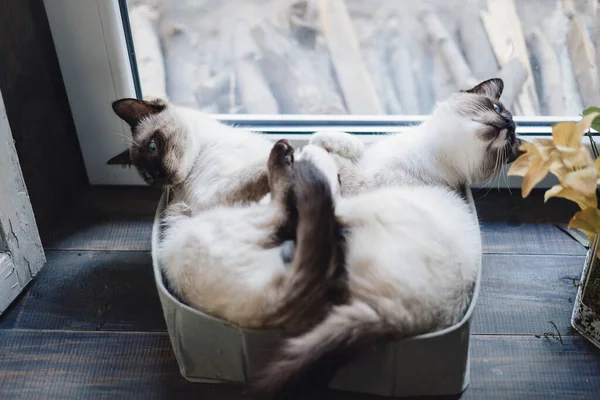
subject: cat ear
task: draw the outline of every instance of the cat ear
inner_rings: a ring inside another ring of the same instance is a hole
[[[111,158],[107,163],[109,165],[116,165],[131,166],[132,162],[130,156],[130,150],[126,150]]]
[[[503,91],[504,85],[503,80],[499,78],[494,78],[482,82],[477,85],[471,89],[464,91],[470,93],[481,95],[492,98],[499,99]]]
[[[164,110],[167,106],[165,102],[159,99],[151,101],[141,100],[130,98],[123,98],[112,103],[112,108],[116,114],[133,128],[138,124],[141,119],[150,115],[158,113]]]

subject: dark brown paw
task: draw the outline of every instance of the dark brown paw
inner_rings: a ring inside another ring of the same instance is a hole
[[[288,190],[291,184],[292,178],[292,168],[294,160],[294,150],[290,143],[284,139],[282,139],[275,143],[271,151],[268,163],[268,175],[271,192],[271,197],[277,201],[283,198],[285,194]]]
[[[272,169],[278,169],[282,167],[289,167],[293,164],[294,160],[294,150],[290,143],[286,139],[282,139],[276,142],[271,151],[269,159],[269,167]]]

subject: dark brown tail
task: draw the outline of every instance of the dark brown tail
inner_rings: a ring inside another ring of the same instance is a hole
[[[296,333],[301,330],[312,326],[323,318],[330,308],[331,297],[344,297],[332,292],[345,292],[345,278],[341,247],[343,242],[334,212],[334,202],[327,178],[316,166],[309,162],[300,160],[294,164],[292,198],[297,209],[298,221],[296,232],[296,247],[288,282],[283,290],[284,296],[272,320],[272,324]]]
[[[252,382],[248,391],[251,398],[258,400],[268,400],[279,399],[292,400],[313,390],[325,387],[340,367],[349,361],[363,349],[390,337],[394,329],[383,321],[379,314],[365,303],[355,301],[348,305],[335,306],[323,321],[311,330],[297,337],[286,340],[284,344],[272,361]]]

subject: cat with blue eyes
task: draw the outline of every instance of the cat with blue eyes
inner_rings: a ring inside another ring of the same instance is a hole
[[[261,200],[269,191],[267,172],[267,162],[273,143],[263,135],[235,129],[219,122],[210,116],[194,109],[171,105],[161,99],[143,100],[125,98],[114,102],[113,107],[114,112],[131,127],[132,138],[129,153],[130,160],[146,183],[155,187],[168,188],[174,201],[183,201],[195,212],[208,209],[217,205],[245,204]]]
[[[121,100],[114,103],[115,112],[132,126],[131,159],[148,184],[172,188],[177,200],[190,205],[190,210],[170,209],[166,235],[159,251],[164,271],[175,291],[192,305],[243,326],[260,327],[275,320],[266,319],[282,297],[279,276],[289,276],[283,239],[298,241],[301,224],[306,226],[333,220],[336,234],[315,242],[311,249],[341,248],[336,257],[328,256],[335,264],[312,265],[313,270],[335,271],[343,285],[334,301],[316,297],[324,308],[304,325],[295,317],[293,327],[303,328],[287,337],[268,365],[254,378],[252,394],[258,399],[276,398],[290,399],[302,391],[327,384],[339,367],[373,344],[439,330],[460,322],[470,303],[481,263],[481,241],[477,217],[466,187],[497,175],[503,165],[517,158],[520,143],[511,113],[500,102],[503,86],[501,79],[491,79],[440,102],[428,120],[402,134],[384,136],[368,147],[355,136],[340,132],[319,132],[310,137],[307,157],[325,179],[313,180],[328,185],[308,196],[299,196],[283,215],[267,162],[274,145],[263,136],[229,128],[196,111],[172,107],[161,101]],[[312,205],[317,193],[327,193],[329,217],[306,213],[302,219],[296,211],[301,207]],[[315,306],[314,297],[294,297],[284,308],[297,316],[305,305]],[[268,193],[270,185],[273,195],[271,207],[237,205],[256,202]],[[286,231],[268,221],[282,216],[294,222]],[[311,252],[308,248],[296,248],[290,258],[292,264]],[[310,287],[300,274],[301,280],[285,286],[284,294],[292,287]],[[318,238],[316,231],[306,237]]]

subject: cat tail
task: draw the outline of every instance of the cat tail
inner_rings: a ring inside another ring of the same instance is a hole
[[[286,340],[266,368],[259,372],[250,385],[248,392],[251,398],[264,400],[279,399],[293,399],[314,390],[326,387],[339,368],[349,361],[363,349],[391,337],[394,333],[393,326],[385,322],[376,311],[365,303],[356,300],[349,304],[336,306],[322,322],[306,333]]]
[[[312,326],[323,319],[330,308],[331,296],[346,292],[345,271],[341,256],[342,252],[338,251],[342,241],[334,210],[334,201],[329,182],[324,173],[308,160],[301,160],[295,163],[293,173],[293,200],[297,209],[296,248],[287,278],[280,291],[281,295],[276,308],[268,325],[277,326],[294,333]]]

